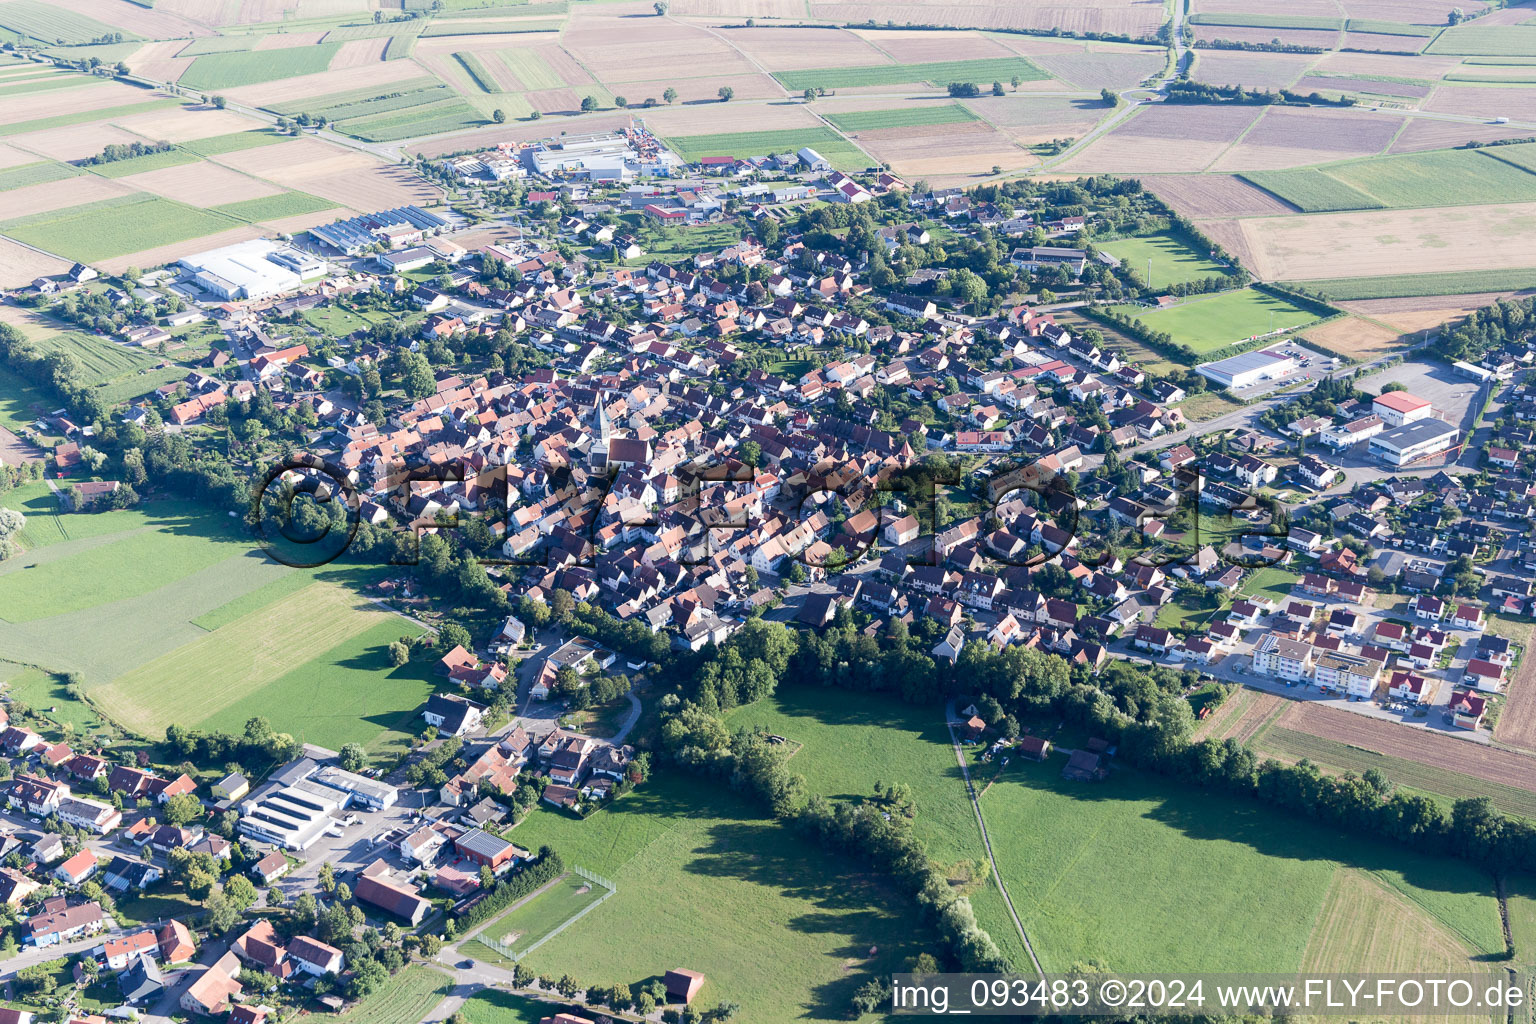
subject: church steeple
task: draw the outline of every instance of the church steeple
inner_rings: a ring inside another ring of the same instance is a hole
[[[611,425],[606,410],[607,392],[599,392],[595,402],[594,425],[595,436],[590,447],[589,462],[593,468],[602,469],[607,467],[609,445],[611,438]]]

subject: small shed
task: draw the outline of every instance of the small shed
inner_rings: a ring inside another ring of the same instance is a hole
[[[1050,741],[1042,737],[1032,736],[1023,736],[1018,742],[1017,748],[1021,756],[1037,761],[1043,761],[1050,755],[1051,747]]]
[[[695,998],[705,982],[705,976],[693,970],[678,968],[666,970],[664,977],[664,982],[668,999],[688,1004]]]
[[[1102,779],[1103,773],[1099,756],[1086,750],[1076,750],[1072,754],[1067,765],[1063,770],[1062,777],[1069,780],[1080,781],[1096,781]]]

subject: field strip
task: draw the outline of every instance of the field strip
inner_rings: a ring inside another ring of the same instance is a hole
[[[1392,891],[1399,894],[1467,943],[1469,948],[1477,949],[1489,954],[1496,954],[1503,950],[1484,949],[1482,945],[1462,931],[1455,925],[1439,917],[1434,910],[1417,897],[1404,889],[1386,874],[1373,869],[1368,872]],[[1487,876],[1486,881],[1491,891],[1493,885],[1492,876]]]
[[[172,721],[192,727],[251,695],[266,684],[387,618],[388,613],[375,609],[346,589],[318,582],[143,665],[90,693],[92,700],[119,723],[149,736]]]

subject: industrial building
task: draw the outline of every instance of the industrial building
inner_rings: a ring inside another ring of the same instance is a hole
[[[1428,456],[1447,451],[1456,445],[1459,439],[1459,431],[1454,425],[1435,419],[1419,419],[1382,432],[1370,440],[1369,453],[1392,466],[1403,466]]]
[[[324,275],[328,268],[325,261],[283,243],[262,239],[254,239],[183,257],[178,263],[191,274],[196,285],[224,300],[261,299],[298,290],[304,282]]]
[[[563,137],[544,141],[522,150],[523,158],[530,171],[549,179],[559,175],[580,180],[615,182],[626,182],[638,177],[670,176],[679,162],[672,153],[658,146],[649,147],[642,155],[632,141],[649,137],[643,134],[606,132]]]
[[[1373,412],[1389,429],[1408,423],[1429,418],[1433,411],[1430,403],[1424,399],[1404,391],[1388,391],[1373,399]]]
[[[347,219],[309,228],[310,236],[348,256],[356,256],[375,245],[383,245],[387,248],[397,248],[414,244],[451,226],[452,220],[412,205]]]
[[[1200,365],[1195,368],[1203,376],[1222,386],[1236,389],[1249,386],[1260,381],[1280,378],[1294,371],[1298,367],[1295,358],[1277,350],[1268,349],[1244,353],[1221,360]]]
[[[304,850],[315,843],[335,821],[340,812],[351,806],[359,806],[369,810],[381,810],[392,806],[398,799],[398,788],[333,766],[322,766],[309,758],[302,758],[274,772],[269,781],[242,803],[239,830],[242,835],[292,850]]]

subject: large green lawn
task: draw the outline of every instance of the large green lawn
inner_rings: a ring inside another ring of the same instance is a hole
[[[1098,248],[1122,260],[1153,289],[1165,289],[1174,284],[1181,284],[1213,277],[1224,277],[1229,272],[1222,265],[1193,249],[1168,233],[1128,238],[1098,243]]]
[[[1061,755],[1041,765],[1018,758],[981,798],[1000,869],[1047,971],[1090,963],[1125,972],[1188,971],[1290,971],[1299,968],[1335,872],[1346,866],[1369,872],[1450,930],[1474,953],[1500,952],[1504,945],[1491,878],[1462,863],[1417,855],[1398,846],[1353,838],[1249,800],[1234,799],[1121,767],[1102,783],[1067,782],[1060,777]]]
[[[535,1024],[557,1011],[557,1005],[495,989],[488,989],[477,993],[465,1001],[460,1010],[469,1024]]]
[[[1120,307],[1121,311],[1141,321],[1149,328],[1168,333],[1175,343],[1187,346],[1199,354],[1213,352],[1271,332],[1299,327],[1317,321],[1316,315],[1284,299],[1252,289],[1240,289],[1191,298],[1168,308]]]
[[[584,985],[643,982],[677,966],[700,970],[708,979],[699,1000],[705,1008],[725,999],[750,1009],[752,1019],[766,1024],[843,1016],[853,991],[870,975],[897,969],[922,948],[925,932],[902,898],[879,878],[819,849],[791,830],[760,815],[756,808],[721,785],[665,773],[583,822],[542,807],[509,833],[512,840],[533,850],[549,842],[566,861],[598,872],[617,884],[618,893],[523,960],[534,972],[573,975]]]

